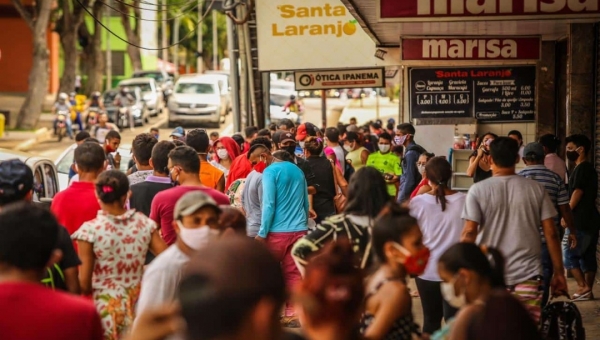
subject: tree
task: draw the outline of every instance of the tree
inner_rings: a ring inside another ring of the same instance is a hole
[[[29,76],[29,86],[25,100],[18,114],[16,128],[30,129],[35,127],[40,116],[44,99],[47,93],[49,73],[49,54],[47,42],[47,35],[52,7],[53,1],[41,0],[37,1],[30,7],[26,7],[22,0],[10,0],[28,26],[32,33],[33,51],[32,65]]]
[[[80,43],[83,47],[81,63],[84,67],[84,71],[87,76],[87,80],[84,93],[90,94],[94,91],[102,91],[103,79],[105,71],[104,55],[101,44],[103,29],[99,22],[101,22],[104,11],[104,5],[102,1],[95,1],[92,7],[92,14],[97,20],[93,20],[93,32],[90,32],[86,23],[80,25],[78,34]]]
[[[78,57],[77,42],[79,28],[83,21],[85,11],[82,6],[89,6],[91,0],[82,0],[81,5],[68,0],[59,0],[58,2],[60,15],[56,22],[55,30],[59,35],[62,48],[64,65],[59,87],[59,92],[69,93],[74,90],[77,68],[77,61]]]
[[[126,38],[129,43],[127,46],[127,51],[131,61],[134,72],[142,70],[141,49],[133,45],[140,46],[140,41],[141,43],[139,28],[140,30],[140,21],[141,15],[140,0],[132,0],[128,2],[124,0],[119,2],[119,10],[121,13],[121,20],[126,34]]]

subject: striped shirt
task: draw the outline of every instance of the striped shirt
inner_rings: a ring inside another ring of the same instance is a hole
[[[557,211],[559,211],[559,206],[566,205],[570,203],[568,192],[565,184],[558,174],[557,174],[543,165],[530,165],[519,172],[519,175],[536,181],[543,185]],[[540,234],[542,238],[542,243],[546,243],[546,241],[541,225],[540,228]],[[554,218],[556,227],[558,228],[560,224],[559,215]]]

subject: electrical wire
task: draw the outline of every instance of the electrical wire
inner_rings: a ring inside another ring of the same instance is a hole
[[[166,5],[161,4],[157,4],[151,3],[144,1],[140,0],[139,3],[143,4],[152,5],[150,6],[165,7],[169,7],[178,6],[185,3],[185,0],[184,2],[165,4]],[[224,1],[222,0],[217,0],[220,1]],[[192,2],[196,2],[198,1],[194,1]]]
[[[174,17],[167,17],[165,20],[161,19],[146,19],[139,17],[135,15],[132,15],[114,7],[113,7],[105,2],[99,0],[95,0],[97,1],[103,5],[111,9],[116,12],[120,13],[131,18],[137,19],[141,21],[160,22],[167,20],[165,21],[172,21],[172,20],[180,18],[187,14],[185,11],[192,10],[191,9],[191,7],[187,9],[183,12],[178,15]],[[141,9],[144,10],[156,12],[163,12],[161,11],[149,10],[147,9]],[[164,10],[165,13],[168,10]]]
[[[254,5],[252,0],[247,0],[248,3],[241,2],[235,2],[235,0],[224,0],[225,2],[223,5],[226,14],[235,24],[239,25],[243,25],[247,23],[250,19],[250,15]],[[243,19],[238,19],[234,13],[233,15],[233,10],[239,6],[247,6],[246,12]],[[230,5],[228,5],[229,2],[234,2]]]
[[[197,31],[201,24],[210,12],[210,10],[214,4],[215,0],[212,0],[201,18],[199,18],[195,28],[189,32],[183,38],[176,42],[172,44],[165,47],[155,48],[149,48],[145,47],[132,43],[127,40],[116,34],[111,30],[100,20],[94,16],[92,12],[85,6],[81,2],[81,0],[75,0],[94,20],[97,23],[112,35],[123,42],[131,46],[139,48],[143,50],[155,51],[167,49],[174,46],[178,45],[184,41],[188,39]]]
[[[167,10],[165,9],[151,9],[134,5],[122,0],[112,0],[115,2],[123,4],[125,6],[137,9],[150,11],[157,12],[162,12]],[[197,0],[189,0],[184,4],[183,2],[179,4],[183,4],[183,5],[179,7],[186,7],[190,5],[190,4],[197,5]],[[138,1],[138,3],[142,4],[153,5],[159,7],[173,7],[173,5],[159,5],[151,4],[144,2]]]

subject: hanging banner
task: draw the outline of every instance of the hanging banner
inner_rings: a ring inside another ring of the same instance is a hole
[[[562,19],[573,18],[597,18],[600,13],[600,0],[473,0],[379,0],[379,20],[397,22],[426,21],[460,21],[534,19],[547,19],[558,18]]]
[[[539,60],[541,53],[541,37],[490,37],[482,36],[480,37],[412,37],[402,38],[402,60],[408,61],[409,60]]]
[[[302,90],[316,90],[327,89],[350,88],[376,88],[385,86],[385,73],[384,68],[371,68],[373,69],[332,70],[308,72],[294,72],[295,88],[297,91]]]

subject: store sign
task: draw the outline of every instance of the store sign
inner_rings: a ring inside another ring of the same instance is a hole
[[[428,37],[424,38],[402,38],[402,59],[405,60],[536,60],[540,59],[541,49],[541,39],[537,37],[459,37],[455,38],[445,37]]]
[[[375,42],[362,28],[344,5],[341,0],[256,0],[257,31],[259,68],[262,71],[279,71],[309,69],[324,69],[357,68],[397,65],[399,58],[399,48],[376,48]]]
[[[337,70],[333,70],[310,72],[294,72],[295,88],[297,91],[302,90],[336,89],[343,88],[367,88],[385,87],[385,72],[383,68],[373,68],[369,69]]]
[[[456,21],[533,19],[572,18],[598,17],[600,13],[600,0],[400,0],[379,0],[380,4],[379,11],[379,17],[381,21],[407,22],[412,21]]]
[[[534,121],[535,117],[536,75],[536,66],[519,66],[521,67],[435,68],[409,68],[409,106],[412,118],[475,118],[481,122],[519,122]]]

